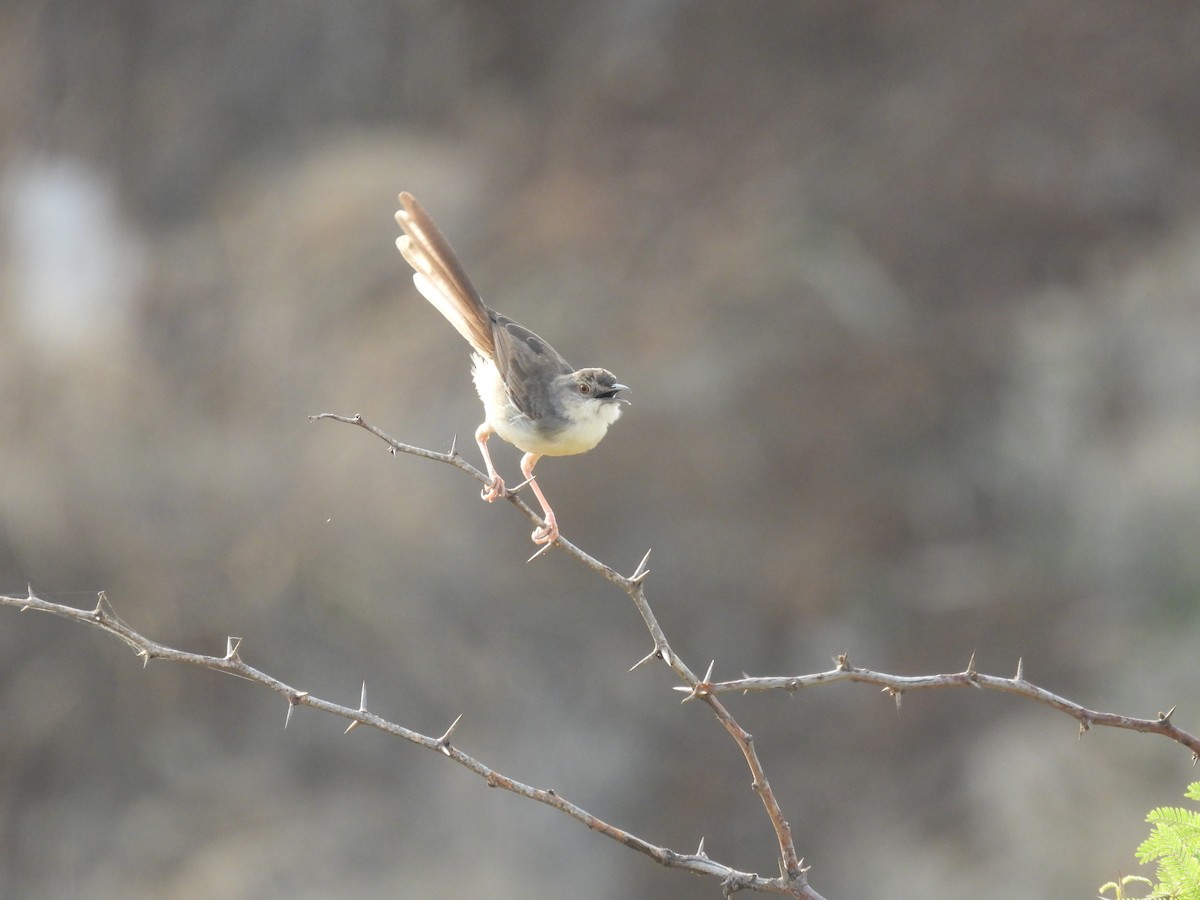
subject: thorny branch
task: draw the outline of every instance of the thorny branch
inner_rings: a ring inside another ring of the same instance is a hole
[[[975,670],[974,655],[963,673],[903,677],[851,666],[846,655],[837,656],[834,670],[798,676],[754,677],[712,682],[713,662],[701,679],[673,652],[644,592],[649,550],[631,576],[623,575],[562,538],[535,554],[556,546],[621,589],[632,600],[652,638],[654,648],[630,670],[656,659],[665,662],[682,680],[683,703],[697,699],[708,706],[742,752],[753,778],[752,786],[761,799],[775,831],[780,850],[780,877],[772,878],[737,870],[710,859],[702,841],[694,854],[680,853],[648,842],[598,818],[549,789],[536,788],[507,777],[458,749],[450,742],[461,716],[439,737],[424,736],[368,711],[365,687],[357,709],[333,703],[294,688],[245,663],[240,657],[241,638],[229,637],[225,657],[186,652],[158,644],[127,626],[115,613],[102,591],[95,609],[82,610],[37,598],[30,589],[26,597],[0,596],[0,605],[38,610],[99,627],[123,640],[148,664],[152,658],[185,663],[241,677],[280,693],[288,703],[285,728],[296,706],[305,706],[350,720],[347,732],[362,724],[442,754],[483,778],[487,784],[547,805],[666,866],[720,879],[726,897],[742,889],[820,900],[822,896],[808,885],[806,867],[796,853],[790,829],[755,751],[753,737],[741,727],[717,697],[721,693],[778,690],[790,692],[840,682],[863,682],[880,686],[900,706],[904,692],[966,686],[1015,694],[1050,706],[1078,720],[1081,735],[1094,725],[1160,734],[1192,750],[1194,762],[1200,758],[1200,738],[1177,727],[1172,720],[1173,709],[1149,720],[1092,710],[1025,680],[1021,661],[1013,678],[982,674]],[[359,416],[349,417],[325,413],[310,418],[329,419],[361,427],[386,442],[393,454],[404,453],[450,464],[486,484],[486,476],[461,458],[455,447],[443,454],[399,442]],[[505,497],[533,523],[541,523],[535,511],[515,495],[519,487]]]
[[[653,844],[599,818],[559,795],[554,789],[536,788],[508,777],[455,747],[450,741],[461,716],[439,738],[425,735],[396,724],[368,710],[365,683],[358,708],[337,704],[291,686],[246,663],[241,656],[242,638],[229,636],[225,656],[209,656],[175,649],[158,643],[138,633],[118,617],[103,591],[95,607],[88,611],[37,598],[30,589],[26,597],[0,596],[0,605],[45,612],[97,627],[123,640],[147,665],[152,660],[164,660],[193,665],[242,678],[273,690],[287,700],[286,728],[296,707],[304,706],[350,720],[347,733],[361,724],[440,753],[484,779],[488,786],[501,788],[552,807],[596,831],[643,854],[665,866],[720,879],[726,896],[742,889],[821,900],[820,896],[806,886],[800,887],[782,878],[769,878],[737,870],[712,860],[703,850],[703,840],[695,853],[681,853]]]
[[[743,754],[752,775],[752,787],[758,793],[773,827],[780,852],[780,878],[771,880],[787,893],[815,899],[820,896],[807,885],[807,869],[797,854],[790,826],[785,818],[755,749],[753,736],[740,726],[724,705],[713,694],[701,690],[704,683],[673,651],[645,595],[644,582],[650,573],[647,567],[650,551],[643,558],[631,576],[625,576],[560,537],[557,542],[548,545],[532,557],[530,561],[551,547],[556,546],[621,589],[633,602],[652,638],[654,647],[633,669],[652,659],[662,659],[684,682],[690,692],[688,699],[700,699],[709,707]],[[348,417],[325,413],[313,416],[312,420],[329,419],[361,427],[387,443],[393,454],[401,452],[445,462],[470,473],[483,484],[488,483],[485,475],[464,461],[453,447],[448,454],[441,454],[400,443],[358,415]],[[531,508],[511,491],[505,496],[535,524],[540,524],[540,520]]]
[[[939,688],[968,687],[1014,694],[1028,698],[1062,712],[1078,721],[1080,736],[1093,726],[1110,727],[1162,735],[1192,750],[1193,762],[1200,761],[1200,738],[1176,726],[1172,720],[1175,707],[1152,718],[1139,718],[1093,710],[1055,694],[1025,679],[1023,661],[1018,660],[1015,676],[1009,678],[981,673],[976,670],[973,654],[965,671],[957,673],[916,676],[899,676],[851,666],[847,654],[842,654],[835,658],[836,668],[829,671],[798,676],[750,677],[720,682],[707,682],[700,687],[704,693],[718,693],[780,690],[790,692],[840,682],[859,682],[878,685],[895,699],[898,709],[904,693]],[[689,688],[677,687],[676,691],[689,691]]]

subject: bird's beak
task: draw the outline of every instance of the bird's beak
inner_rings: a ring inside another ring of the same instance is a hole
[[[603,392],[596,394],[596,399],[607,400],[628,404],[631,402],[625,398],[616,396],[620,391],[630,391],[631,389],[625,385],[618,383]]]

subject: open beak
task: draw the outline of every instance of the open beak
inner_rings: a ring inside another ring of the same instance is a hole
[[[616,402],[620,402],[629,405],[630,401],[625,398],[616,396],[619,392],[632,390],[628,386],[618,383],[609,389],[597,394],[597,399],[611,400]]]

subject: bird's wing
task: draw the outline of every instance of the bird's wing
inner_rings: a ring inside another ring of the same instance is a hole
[[[494,360],[512,402],[529,418],[537,421],[556,414],[551,392],[554,377],[574,371],[565,359],[540,337],[509,318],[491,311],[494,323],[495,351]]]

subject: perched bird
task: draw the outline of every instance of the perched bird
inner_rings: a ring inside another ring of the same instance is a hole
[[[617,394],[630,390],[605,368],[575,369],[542,338],[484,304],[454,251],[426,211],[411,194],[403,192],[395,218],[405,233],[396,240],[398,249],[414,270],[413,280],[418,290],[474,348],[472,377],[485,409],[484,422],[476,429],[475,438],[483,456],[490,481],[480,494],[489,503],[505,495],[505,484],[493,465],[486,443],[493,433],[524,452],[520,468],[542,507],[545,522],[532,533],[534,544],[550,545],[560,537],[556,517],[532,472],[540,457],[581,454],[595,448],[629,401]]]

